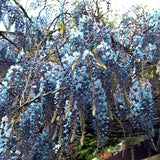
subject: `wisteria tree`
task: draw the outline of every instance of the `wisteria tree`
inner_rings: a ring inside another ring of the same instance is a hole
[[[0,155],[3,159],[68,159],[75,158],[72,151],[77,149],[75,144],[74,149],[70,144],[77,143],[83,144],[87,133],[91,133],[97,140],[97,153],[101,151],[106,142],[107,137],[110,129],[109,126],[115,119],[123,129],[125,139],[125,132],[132,133],[136,131],[142,131],[151,137],[154,137],[154,122],[159,115],[155,103],[155,99],[159,98],[160,88],[159,78],[160,74],[160,40],[160,11],[146,11],[144,7],[134,6],[132,11],[128,12],[121,17],[121,22],[110,21],[109,16],[109,2],[100,0],[92,1],[86,0],[78,1],[56,0],[58,1],[46,0],[37,0],[25,8],[16,0],[0,0],[0,22],[4,24],[6,31],[0,31],[0,61],[2,68],[7,68],[7,73],[1,77],[0,90]],[[106,14],[101,7],[101,5],[106,6]],[[156,117],[154,113],[158,113]]]

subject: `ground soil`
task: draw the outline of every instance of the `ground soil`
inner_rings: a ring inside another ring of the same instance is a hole
[[[158,152],[155,151],[152,146],[151,142],[148,140],[146,140],[144,141],[139,144],[134,146],[134,160],[139,160],[147,158],[157,154]],[[106,160],[132,160],[131,157],[131,149],[127,148],[124,152],[124,154],[122,151],[116,155],[109,158]]]

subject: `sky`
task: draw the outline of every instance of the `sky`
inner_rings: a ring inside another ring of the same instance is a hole
[[[119,11],[116,13],[120,13],[121,14],[125,12],[125,10],[129,9],[130,8],[132,7],[130,6],[137,4],[141,4],[143,6],[147,5],[147,8],[150,9],[154,8],[155,9],[160,9],[160,4],[159,0],[110,0],[111,4],[111,10],[115,11]],[[19,0],[21,5],[25,8],[27,8],[32,1],[33,2],[35,1],[33,0]],[[2,30],[4,31],[5,29],[2,23],[1,22],[0,27],[1,32]],[[28,15],[31,15],[31,13],[28,13]],[[55,3],[56,0],[54,0]],[[27,3],[28,5],[26,5]]]
[[[160,10],[160,1],[158,0],[110,0],[111,4],[112,11],[113,10],[117,10],[122,9],[124,10],[130,7],[134,4],[142,4],[143,6],[147,5],[148,7],[148,8],[152,9],[153,8],[159,8]],[[23,6],[26,6],[26,2],[28,2],[28,5],[31,1],[33,2],[34,0],[20,0],[21,4],[23,4]],[[53,0],[55,1],[57,0]]]
[[[142,4],[143,6],[147,5],[147,7],[151,9],[153,8],[157,9],[158,7],[160,10],[160,1],[158,0],[110,0],[112,4],[111,5],[112,9],[118,10],[119,9],[125,9],[129,8],[133,5],[138,4]]]
[[[112,9],[118,9],[127,8],[131,6],[132,5],[137,3],[138,4],[146,5],[150,8],[160,8],[160,1],[158,0],[110,0],[110,1],[112,4]],[[28,3],[32,1],[33,3],[33,0],[20,0],[21,4],[23,4],[23,6],[25,6],[27,1],[28,1]]]

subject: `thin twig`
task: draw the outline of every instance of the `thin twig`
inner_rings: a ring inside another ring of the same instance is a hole
[[[28,101],[27,101],[20,106],[19,109],[20,109],[25,106],[30,104],[36,100],[51,94],[54,94],[62,90],[64,90],[68,88],[69,87],[64,87],[57,89],[58,90],[50,91],[48,92],[37,96],[34,98]]]
[[[120,125],[123,131],[124,137],[124,141],[126,136],[125,135],[125,130],[123,125],[120,119],[114,114],[113,115],[113,116],[117,121]]]
[[[23,11],[24,15],[24,16],[28,18],[31,23],[32,21],[32,20],[28,15],[28,14],[25,9],[24,9],[22,5],[21,5],[15,0],[13,0],[18,7]]]
[[[19,50],[19,47],[12,41],[5,36],[4,35],[0,30],[0,36],[1,36],[6,40],[13,45]]]

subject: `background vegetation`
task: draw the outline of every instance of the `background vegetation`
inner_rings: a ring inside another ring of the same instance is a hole
[[[124,140],[128,134],[133,135],[138,132],[148,135],[151,139],[155,137],[155,132],[158,127],[159,113],[160,85],[159,81],[160,75],[160,20],[160,14],[159,10],[147,11],[146,7],[140,6],[135,6],[123,15],[119,21],[109,19],[110,9],[110,3],[99,0],[92,1],[88,0],[76,1],[59,0],[55,1],[49,0],[37,0],[25,8],[16,0],[0,0],[0,22],[4,24],[6,31],[0,31],[0,63],[1,67],[0,98],[0,158],[5,159],[75,159],[75,157],[83,158],[83,156],[92,152],[98,154],[103,151],[107,142],[107,138],[111,133],[120,129],[123,133]],[[106,8],[105,12],[101,9],[102,1]],[[121,126],[117,128],[115,124]],[[87,135],[92,135],[91,139]]]

